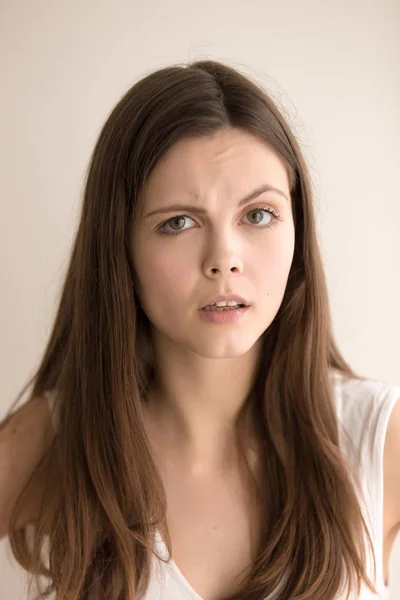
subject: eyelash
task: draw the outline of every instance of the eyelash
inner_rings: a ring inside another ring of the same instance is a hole
[[[278,222],[283,220],[278,212],[274,209],[270,207],[257,207],[247,212],[246,215],[251,213],[263,211],[271,214],[273,218],[270,224],[257,227],[263,229],[272,229]],[[191,229],[186,229],[180,230],[173,232],[166,231],[162,229],[166,224],[175,219],[182,218],[192,218],[187,215],[183,214],[178,214],[165,221],[158,227],[157,232],[163,235],[170,235],[175,236],[190,230]]]

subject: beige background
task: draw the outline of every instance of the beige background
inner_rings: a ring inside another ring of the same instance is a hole
[[[0,320],[1,382],[0,419],[40,358],[52,324],[60,284],[69,253],[81,199],[83,177],[92,148],[107,114],[134,81],[149,71],[173,62],[210,57],[232,63],[260,80],[286,107],[311,163],[316,193],[316,210],[337,336],[346,357],[362,373],[400,384],[399,343],[400,252],[399,153],[400,123],[400,0],[271,1],[261,0],[168,1],[70,0],[66,2],[3,0],[0,6],[1,127]],[[0,599],[25,599],[22,573],[11,563],[7,541],[0,542]],[[391,600],[400,598],[400,541],[398,537],[391,561]]]

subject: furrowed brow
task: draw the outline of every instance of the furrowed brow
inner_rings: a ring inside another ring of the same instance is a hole
[[[148,213],[144,218],[148,218],[157,214],[163,214],[176,211],[185,211],[197,214],[205,215],[208,211],[201,207],[192,205],[182,204],[175,204],[169,206],[154,210]],[[283,197],[289,202],[288,196],[283,191],[268,184],[262,184],[239,201],[238,205],[239,207],[256,198],[260,195],[266,192],[273,192]]]

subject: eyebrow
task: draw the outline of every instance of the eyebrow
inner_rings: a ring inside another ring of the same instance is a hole
[[[161,208],[156,210],[152,211],[144,217],[147,218],[156,214],[162,214],[171,212],[176,211],[188,211],[195,214],[206,214],[207,210],[201,207],[191,205],[181,204],[175,204],[170,206]],[[239,207],[266,192],[273,192],[283,197],[289,202],[288,198],[284,192],[279,189],[274,187],[269,184],[262,184],[239,201],[238,205]]]

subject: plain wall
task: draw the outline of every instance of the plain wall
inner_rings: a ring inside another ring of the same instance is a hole
[[[168,64],[201,58],[215,58],[243,69],[260,81],[285,107],[310,162],[316,195],[316,212],[337,337],[346,358],[361,373],[400,384],[399,344],[400,250],[400,210],[398,180],[400,159],[400,0],[275,1],[255,0],[249,2],[169,0],[125,1],[71,0],[67,2],[3,0],[0,6],[1,82],[1,202],[0,257],[1,380],[0,419],[39,362],[52,326],[60,285],[69,254],[81,201],[82,183],[89,157],[105,118],[124,92],[145,73]],[[0,598],[25,599],[23,573],[12,563],[6,539],[0,543]],[[392,600],[400,597],[400,545],[398,537],[392,557],[390,575]]]

